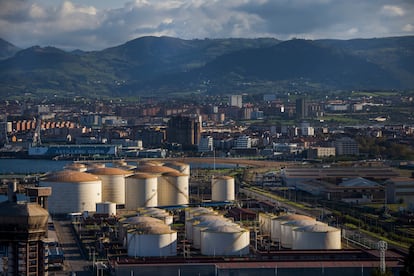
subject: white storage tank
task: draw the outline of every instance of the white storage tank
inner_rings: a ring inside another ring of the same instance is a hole
[[[206,220],[199,223],[193,225],[193,233],[192,237],[193,247],[197,249],[201,249],[201,232],[207,229],[214,228],[216,228],[223,225],[233,226],[237,228],[241,228],[240,227],[229,219],[219,216],[216,217],[218,218],[211,220]]]
[[[117,212],[116,207],[116,203],[110,202],[99,202],[101,203],[96,203],[96,214],[106,215],[111,216],[116,216]]]
[[[158,257],[177,256],[177,232],[173,230],[168,226],[161,222],[154,222],[158,220],[150,217],[136,217],[132,218],[129,218],[122,223],[128,223],[128,228],[126,238],[128,256],[135,257]]]
[[[79,163],[71,163],[64,166],[65,171],[66,170],[70,170],[82,172],[86,172],[87,170],[87,166],[85,164]]]
[[[146,216],[141,216],[137,214],[133,216],[121,218],[118,225],[119,241],[125,246],[123,247],[127,247],[127,234],[128,230],[132,229],[136,229],[136,226],[139,225],[142,227],[143,225],[147,225],[164,224],[161,220],[154,218]]]
[[[164,166],[172,168],[184,174],[189,175],[190,175],[190,165],[185,163],[177,162],[167,162],[169,163],[165,163]]]
[[[243,228],[238,227],[229,225],[222,225],[220,226],[214,227],[206,229],[201,232],[201,254],[211,256],[241,256],[249,254],[250,234],[248,230]]]
[[[162,174],[162,175],[158,180],[158,206],[184,205],[189,203],[189,176],[185,174],[178,172],[167,172]]]
[[[296,214],[288,214],[280,216],[273,218],[272,217],[271,226],[271,231],[270,235],[271,241],[276,242],[280,242],[281,240],[281,224],[282,224],[288,221],[295,220],[309,220],[316,221],[316,219],[308,216]]]
[[[327,225],[328,224],[316,224],[312,225],[309,225],[297,228],[293,230],[293,240],[292,249],[297,250],[328,250],[341,249],[341,230]]]
[[[102,184],[99,177],[89,173],[68,170],[51,173],[47,175],[39,181],[39,187],[52,187],[52,193],[48,201],[48,205],[49,213],[54,214],[60,214],[82,212],[86,211],[91,212],[96,212],[96,203],[102,202],[101,191]]]
[[[211,182],[211,187],[212,195],[211,199],[214,201],[234,201],[235,199],[235,185],[234,178],[229,176],[213,176]]]
[[[278,217],[274,214],[266,213],[259,213],[259,225],[260,233],[263,235],[270,236],[271,230],[271,225],[272,219]]]
[[[138,208],[145,207],[154,207],[158,205],[158,175],[153,174],[141,173],[137,173],[126,178],[125,189],[125,198],[126,196],[125,208],[128,210],[134,210]]]
[[[91,170],[88,172],[98,176],[99,176],[102,181],[102,201],[106,201],[113,202],[117,204],[121,205],[125,204],[125,177],[131,174],[130,172],[117,168],[112,168],[109,167],[105,168],[99,168]]]
[[[292,248],[293,240],[293,231],[295,228],[304,226],[317,224],[321,224],[321,222],[310,220],[291,220],[293,221],[288,221],[281,224],[281,246],[284,248]]]

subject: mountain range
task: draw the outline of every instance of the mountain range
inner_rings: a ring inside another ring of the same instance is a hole
[[[25,49],[21,49],[0,38],[0,94],[4,97],[23,95],[28,93],[41,97],[59,95],[63,97],[84,96],[108,97],[129,96],[162,95],[174,93],[249,93],[283,91],[306,91],[381,90],[390,89],[405,90],[414,89],[414,36],[381,38],[344,40],[310,40],[296,39],[285,41],[269,38],[245,39],[202,39],[186,40],[169,37],[142,37],[118,46],[98,51],[87,52],[80,50],[69,52],[57,48],[35,46]]]

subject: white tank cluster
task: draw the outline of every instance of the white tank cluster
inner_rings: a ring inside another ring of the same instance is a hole
[[[276,242],[281,242],[282,234],[281,229],[281,225],[289,221],[298,220],[307,220],[316,221],[316,219],[308,216],[296,214],[288,214],[284,215],[278,216],[272,219],[271,224],[271,231],[270,235],[271,241]]]
[[[249,230],[241,227],[230,219],[224,217],[213,212],[208,212],[207,210],[197,209],[197,212],[207,211],[206,213],[193,216],[186,220],[186,235],[188,240],[192,241],[192,246],[197,249],[201,249],[201,254],[212,256],[239,256],[249,254],[250,234]],[[188,214],[192,213],[189,209]]]
[[[211,182],[212,200],[215,201],[234,201],[235,199],[235,185],[234,178],[229,176],[213,176]]]
[[[200,207],[195,207],[193,208],[186,208],[185,213],[185,236],[187,240],[192,241],[193,239],[193,235],[192,237],[193,231],[193,224],[197,221],[199,216],[208,214],[211,215],[217,215],[217,212],[210,208]]]
[[[337,228],[331,227],[324,223],[318,221],[314,218],[307,216],[296,214],[286,214],[278,216],[271,214],[259,213],[259,220],[260,232],[265,235],[270,232],[270,238],[272,242],[277,242],[284,248],[298,250],[323,250],[341,249],[341,230]]]
[[[97,176],[101,179],[102,183],[102,201],[107,202],[105,201],[113,202],[117,204],[121,205],[125,204],[125,177],[131,174],[130,172],[119,168],[103,167],[105,168],[98,168],[88,171],[88,172]]]
[[[122,226],[121,227],[120,235],[122,235],[124,239],[124,243],[127,249],[128,256],[135,257],[158,257],[177,256],[177,232],[173,230],[167,225],[160,220],[152,217],[144,216],[133,216],[135,217],[130,217],[121,221]]]
[[[310,220],[304,219],[306,220],[293,220],[285,222],[281,224],[281,246],[284,248],[292,248],[293,240],[293,232],[296,228],[306,226],[318,224],[321,224],[321,222]]]
[[[52,187],[51,205],[49,203],[49,210],[52,214],[59,213],[65,213],[89,211],[93,213],[96,209],[96,203],[105,202],[112,202],[118,205],[125,205],[126,209],[131,210],[136,210],[137,208],[176,205],[184,205],[189,203],[189,174],[185,174],[179,171],[189,172],[189,165],[175,162],[169,163],[170,167],[166,166],[159,162],[154,161],[142,163],[133,172],[129,171],[136,166],[130,166],[124,161],[118,161],[113,164],[116,167],[106,167],[104,163],[90,163],[87,165],[79,163],[72,163],[67,165],[64,171],[57,173],[51,173],[39,182],[44,186]],[[70,183],[70,187],[59,182]],[[82,176],[75,173],[84,173]],[[173,168],[174,167],[180,169],[180,171]]]
[[[96,203],[102,202],[101,192],[102,194],[102,184],[101,180],[98,176],[88,173],[70,170],[65,170],[63,171],[51,173],[40,179],[39,184],[40,187],[52,187],[52,193],[49,199],[48,209],[51,214],[60,214],[78,212],[96,212]]]

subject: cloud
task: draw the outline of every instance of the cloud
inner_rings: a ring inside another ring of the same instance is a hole
[[[375,37],[414,34],[413,26],[414,2],[410,0],[394,0],[392,5],[386,0],[255,0],[135,0],[113,1],[119,6],[99,6],[99,0],[76,0],[66,1],[44,0],[0,0],[0,37],[10,41],[20,47],[27,47],[37,44],[44,46],[51,45],[68,49],[80,48],[87,50],[100,49],[121,44],[129,40],[146,35],[162,35],[178,37],[186,39],[200,38],[253,37],[275,37],[281,39],[296,37],[311,38],[334,38]]]
[[[414,30],[414,25],[410,24],[405,24],[407,25],[403,26],[402,30],[405,32],[413,32]]]
[[[384,5],[382,8],[382,13],[387,16],[404,16],[405,12],[404,9],[398,6],[388,5]]]

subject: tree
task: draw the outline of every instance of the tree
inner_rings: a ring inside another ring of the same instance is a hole
[[[404,262],[404,268],[401,272],[400,270],[400,276],[414,276],[414,244],[412,244],[409,249],[409,252]]]

